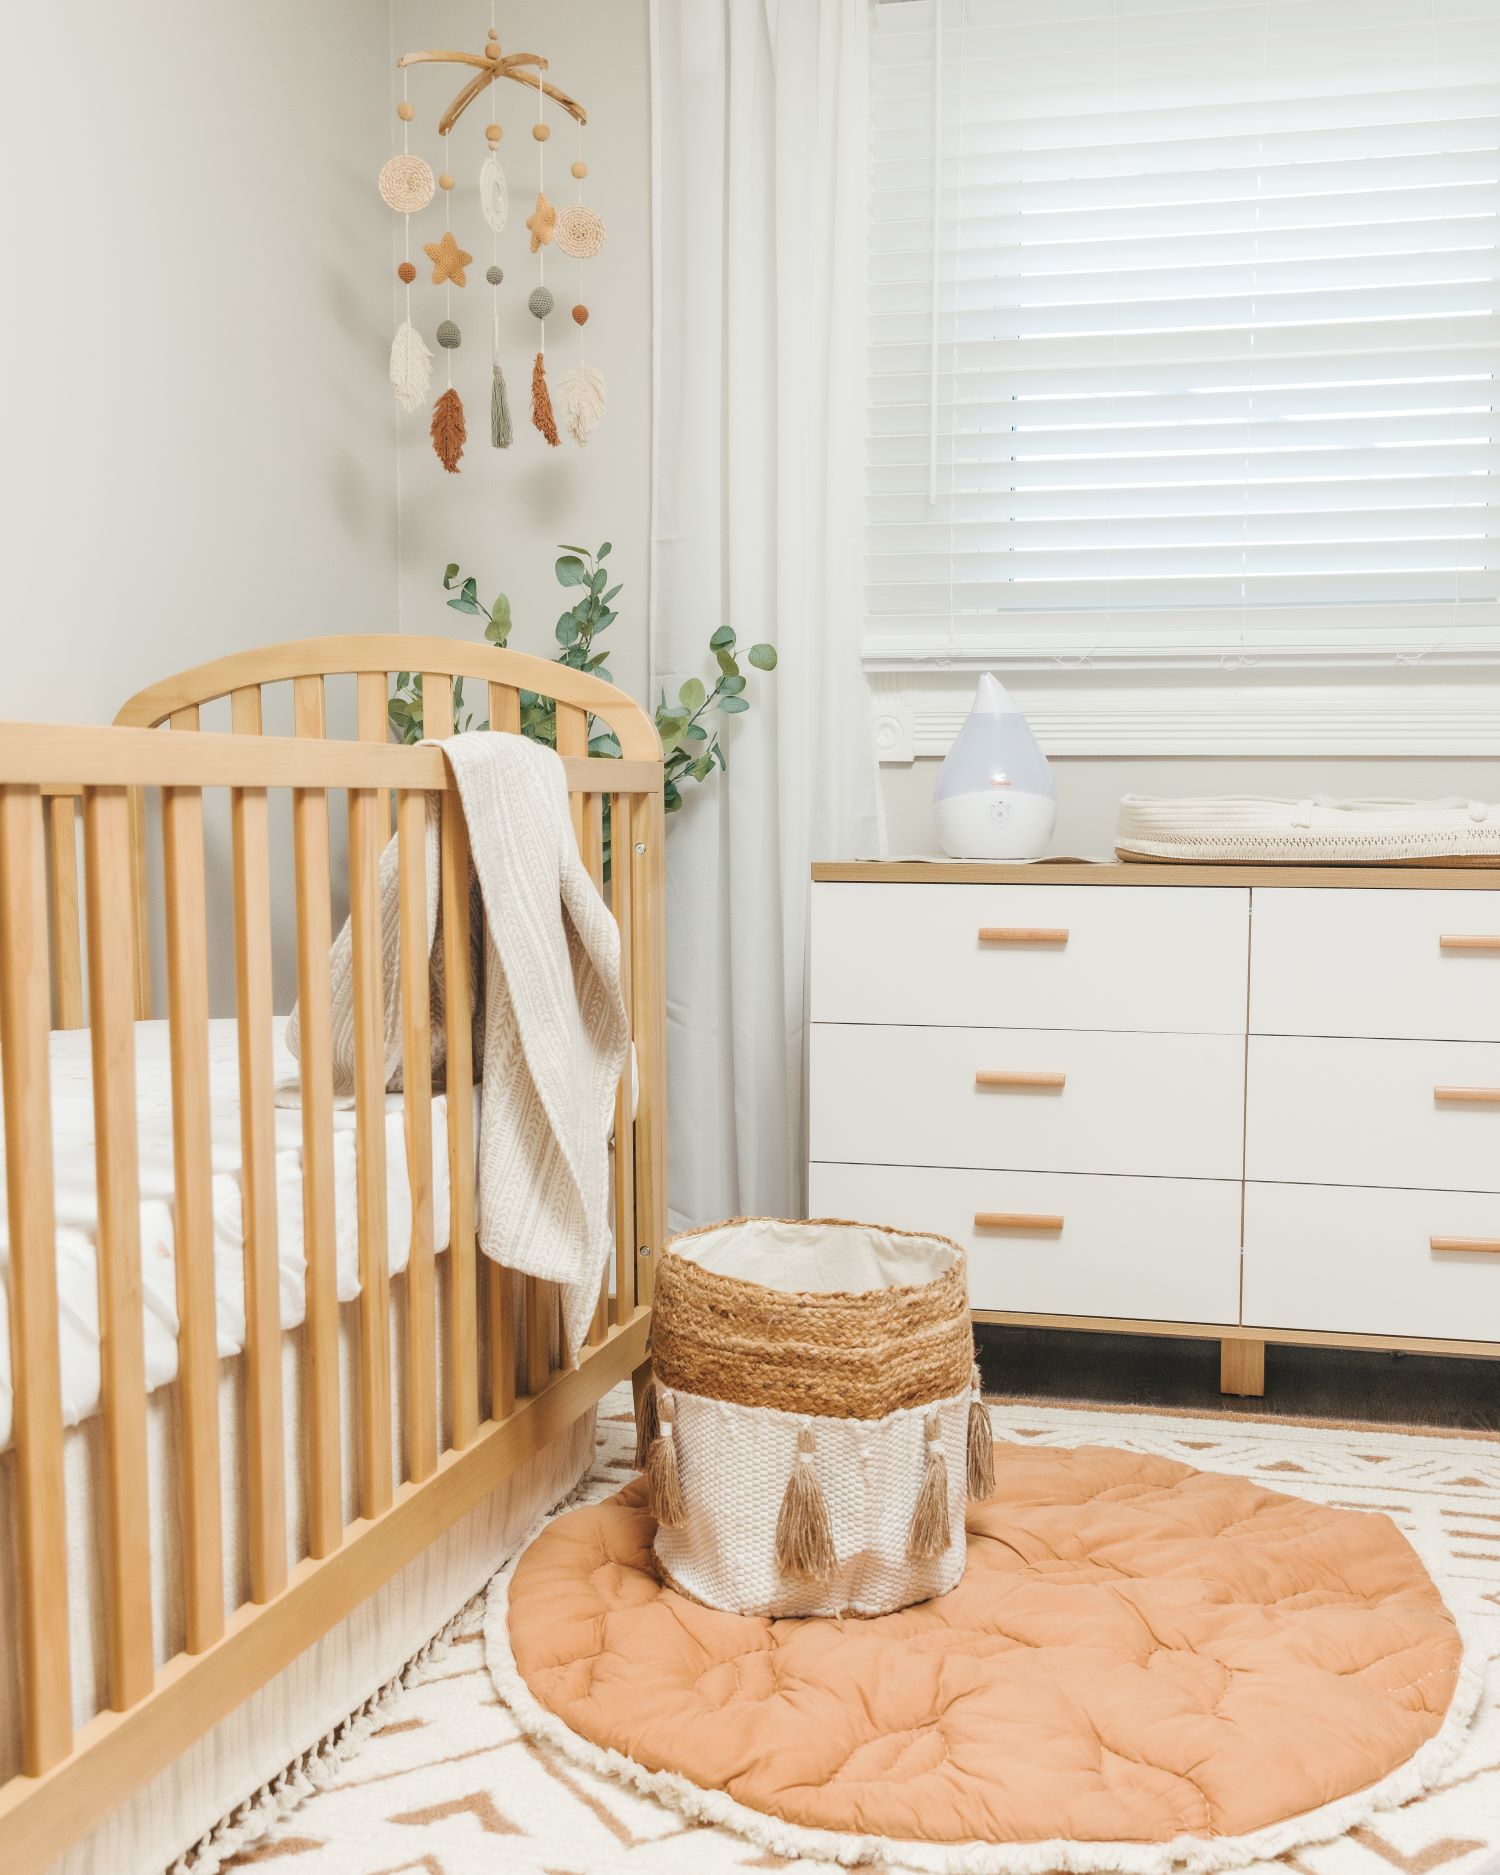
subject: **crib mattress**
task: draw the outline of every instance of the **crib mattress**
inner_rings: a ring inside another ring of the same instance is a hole
[[[62,1406],[65,1425],[74,1426],[98,1411],[101,1388],[96,1249],[98,1232],[90,1032],[54,1031],[50,1049]],[[173,1152],[169,1028],[163,1020],[135,1024],[145,1368],[148,1391],[174,1379],[177,1365]],[[244,1345],[243,1220],[237,1029],[233,1019],[209,1023],[212,1181],[218,1355],[238,1354]],[[283,1330],[303,1320],[305,1271],[300,1107],[283,1090],[274,1116],[280,1315]],[[337,1291],[341,1303],[358,1295],[355,1116],[351,1105],[337,1105],[333,1114]],[[391,1274],[404,1270],[410,1248],[411,1221],[401,1094],[386,1097],[386,1179]],[[12,1424],[8,1224],[0,1205],[0,1448],[9,1445]],[[449,1237],[446,1095],[432,1096],[434,1243],[443,1249]],[[297,1066],[284,1044],[285,1019],[275,1021],[275,1073],[280,1090],[295,1082]]]

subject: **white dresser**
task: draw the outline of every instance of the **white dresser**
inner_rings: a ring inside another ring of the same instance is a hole
[[[1360,1345],[1500,1357],[1500,872],[1450,870],[872,863],[815,866],[812,897],[810,1213],[935,1230],[966,1245],[978,1320],[1219,1337],[1225,1392],[1261,1393],[1266,1342]]]

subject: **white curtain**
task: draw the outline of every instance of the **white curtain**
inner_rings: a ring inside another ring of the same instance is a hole
[[[781,662],[768,677],[748,670],[750,711],[725,720],[729,773],[684,789],[684,808],[668,820],[669,1196],[676,1225],[736,1213],[800,1215],[805,1189],[804,992],[810,862],[879,853],[881,824],[869,695],[860,664],[869,0],[652,0],[655,345],[652,612],[653,696],[713,667],[706,640],[721,623],[737,632],[741,652],[760,639],[774,642]]]

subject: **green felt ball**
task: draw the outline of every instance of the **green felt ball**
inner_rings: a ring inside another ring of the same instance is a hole
[[[538,319],[545,319],[553,310],[555,302],[552,292],[544,286],[539,286],[531,292],[528,301],[528,309]]]
[[[486,281],[493,286],[498,285],[503,281],[503,269],[498,265],[491,265],[486,272]]]
[[[461,332],[459,326],[452,320],[446,319],[438,325],[436,336],[438,344],[443,348],[452,349],[457,348],[461,343]]]

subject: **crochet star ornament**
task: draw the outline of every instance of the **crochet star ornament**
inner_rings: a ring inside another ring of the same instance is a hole
[[[539,193],[535,210],[525,223],[531,235],[530,248],[532,253],[536,253],[541,247],[552,242],[557,223],[557,211],[543,193]]]
[[[450,281],[461,288],[466,285],[465,269],[474,256],[459,248],[450,229],[445,231],[440,241],[424,244],[424,251],[433,263],[432,285]]]

